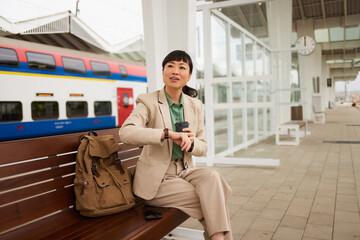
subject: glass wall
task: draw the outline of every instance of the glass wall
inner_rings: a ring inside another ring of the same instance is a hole
[[[272,113],[273,105],[271,85],[272,78],[270,69],[271,65],[271,53],[269,48],[252,35],[235,23],[229,22],[218,10],[211,10],[210,15],[197,14],[202,16],[197,29],[197,50],[196,65],[198,81],[206,88],[204,92],[212,95],[211,106],[206,105],[206,123],[213,127],[208,142],[213,141],[213,156],[223,157],[230,156],[236,151],[262,140],[272,134]],[[202,29],[205,25],[209,29],[208,34]],[[206,39],[207,45],[202,47]],[[205,66],[213,66],[208,70]],[[204,55],[208,54],[208,59]]]

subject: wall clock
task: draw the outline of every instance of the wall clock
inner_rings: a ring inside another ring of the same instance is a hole
[[[314,39],[312,37],[308,36],[301,36],[297,41],[295,45],[297,48],[301,48],[298,51],[299,54],[304,55],[309,55],[313,53],[315,49],[316,45],[316,43]]]

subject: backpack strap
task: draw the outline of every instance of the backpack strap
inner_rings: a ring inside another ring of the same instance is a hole
[[[97,172],[97,167],[96,162],[93,156],[92,158],[92,163],[91,168],[93,175],[97,176],[95,177],[100,177],[100,175],[98,171]]]
[[[118,155],[118,152],[114,152],[115,158],[115,164],[117,168],[120,172],[122,174],[126,173],[125,172],[125,171],[121,163],[121,161]]]

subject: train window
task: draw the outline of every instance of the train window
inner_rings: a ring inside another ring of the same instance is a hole
[[[95,101],[94,106],[95,112],[95,116],[102,116],[111,115],[112,111],[111,110],[111,102],[109,101]]]
[[[66,103],[66,113],[68,118],[87,117],[88,115],[88,109],[87,102],[85,101],[69,101],[67,102]]]
[[[110,76],[110,71],[109,67],[107,63],[92,61],[90,61],[92,69],[94,75],[106,76]]]
[[[20,121],[21,121],[23,117],[22,114],[22,103],[20,102],[0,102],[0,122]]]
[[[119,67],[122,79],[123,78],[127,78],[128,76],[126,67],[123,65],[119,65]]]
[[[83,60],[79,59],[66,57],[62,57],[63,67],[64,65],[64,70],[65,72],[78,73],[85,74],[86,72],[85,64]]]
[[[17,54],[15,50],[13,49],[0,47],[0,65],[2,66],[6,66],[17,67],[19,64],[19,62]]]
[[[54,57],[52,55],[48,54],[33,52],[28,52],[27,50],[26,54],[28,62],[29,67],[33,69],[50,70],[56,70],[56,65]]]
[[[129,104],[129,98],[127,93],[124,93],[123,96],[123,106],[124,108],[128,108]]]
[[[31,103],[32,120],[36,120],[55,119],[57,119],[59,116],[59,107],[58,102],[52,101],[35,101]]]

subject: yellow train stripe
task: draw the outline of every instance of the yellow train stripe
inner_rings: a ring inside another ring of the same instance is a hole
[[[107,82],[116,82],[116,80],[108,79],[87,78],[83,77],[76,77],[72,76],[56,75],[43,74],[29,73],[17,72],[5,71],[0,71],[0,74],[14,75],[23,76],[43,77],[54,78],[62,78],[78,80],[96,81]]]

